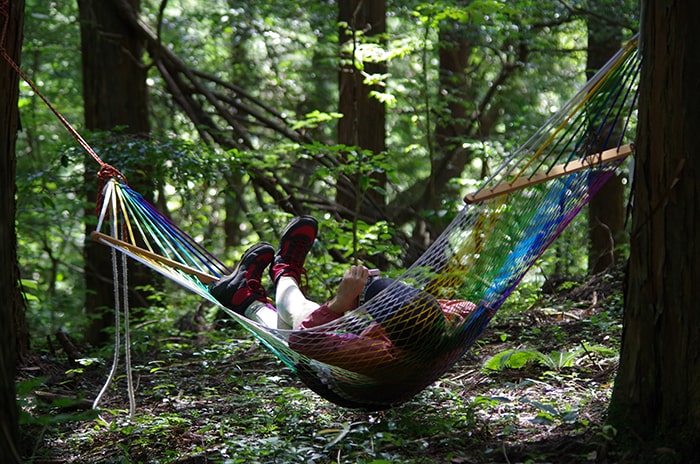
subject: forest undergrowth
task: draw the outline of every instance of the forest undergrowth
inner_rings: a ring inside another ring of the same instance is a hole
[[[130,417],[124,368],[103,398],[98,412],[89,408],[109,373],[111,358],[107,351],[69,362],[72,357],[64,348],[47,348],[19,368],[19,388],[26,458],[29,463],[437,463],[572,463],[625,462],[610,446],[615,430],[605,424],[605,415],[618,360],[622,311],[621,268],[580,281],[565,278],[544,287],[524,284],[498,314],[480,341],[440,380],[408,403],[387,411],[370,413],[339,408],[308,391],[281,363],[247,333],[232,325],[205,330],[146,327],[135,333],[133,356],[136,414]]]

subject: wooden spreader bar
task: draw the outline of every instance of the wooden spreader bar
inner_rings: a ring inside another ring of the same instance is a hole
[[[463,200],[467,203],[475,203],[544,182],[548,180],[586,169],[596,165],[621,159],[626,157],[633,153],[634,149],[632,143],[615,148],[606,150],[600,153],[590,155],[581,160],[577,160],[554,166],[546,172],[540,172],[530,175],[523,175],[511,182],[506,181],[496,185],[492,188],[484,188],[466,196]]]
[[[101,242],[108,245],[123,248],[135,254],[140,255],[150,260],[159,262],[166,265],[180,270],[196,277],[204,284],[208,284],[220,280],[216,277],[211,275],[190,267],[178,262],[154,253],[108,235],[93,230],[90,235],[91,239],[97,242]]]

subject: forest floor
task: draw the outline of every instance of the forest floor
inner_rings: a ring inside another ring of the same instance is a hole
[[[84,398],[94,399],[105,382],[111,360],[109,352],[71,364],[63,350],[52,350],[37,356],[20,369],[20,391],[27,462],[36,463],[404,463],[599,463],[628,462],[610,447],[615,430],[604,423],[617,363],[621,333],[621,274],[619,270],[578,283],[564,280],[548,290],[516,294],[496,317],[483,337],[448,374],[405,405],[374,414],[340,408],[314,395],[252,337],[233,327],[197,334],[143,328],[134,332],[135,416],[128,416],[129,403],[123,369],[102,400],[99,415]],[[507,365],[485,370],[484,362],[509,350],[520,350]]]

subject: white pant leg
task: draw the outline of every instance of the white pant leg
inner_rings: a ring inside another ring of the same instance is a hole
[[[320,306],[319,304],[307,299],[304,295],[295,279],[288,276],[281,276],[277,281],[275,298],[275,302],[278,312],[278,328],[283,329],[297,328],[308,315]]]

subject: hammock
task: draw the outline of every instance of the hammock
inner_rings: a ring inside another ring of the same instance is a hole
[[[107,174],[101,200],[98,227],[91,237],[148,266],[223,309],[265,345],[313,391],[342,406],[378,411],[407,401],[445,373],[479,337],[495,313],[540,256],[634,149],[624,142],[635,111],[640,60],[635,37],[490,177],[478,191],[465,197],[466,205],[426,252],[392,284],[345,316],[319,327],[295,331],[264,327],[223,307],[209,292],[209,284],[232,271],[129,187],[124,178]],[[337,340],[366,340],[391,340],[391,347],[373,350],[370,342],[363,351],[349,347],[337,352]]]

